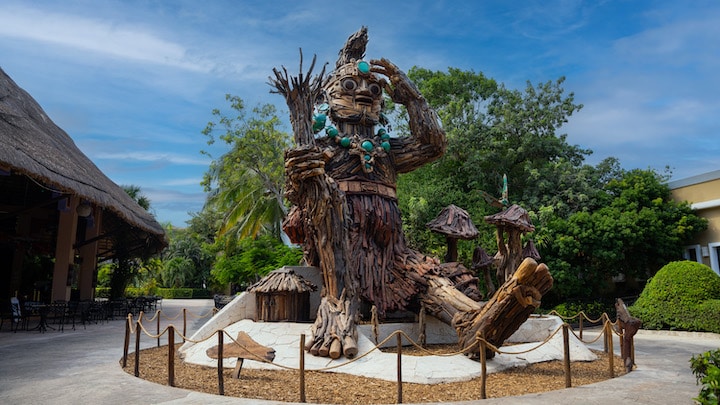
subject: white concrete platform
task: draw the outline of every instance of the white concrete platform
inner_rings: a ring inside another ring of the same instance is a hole
[[[300,345],[300,335],[305,334],[309,340],[311,323],[255,322],[246,318],[224,328],[230,336],[236,336],[239,331],[244,331],[260,344],[271,347],[277,352],[273,365],[255,361],[245,361],[243,368],[280,369],[279,365],[295,369],[299,369]],[[342,358],[335,360],[305,354],[305,370],[319,370],[346,364],[328,371],[352,374],[392,381],[397,380],[397,354],[375,350],[369,327],[361,326],[359,330],[359,353],[355,361]],[[481,376],[480,363],[463,355],[443,356],[415,356],[403,355],[402,370],[403,381],[407,382],[431,384],[469,380]],[[513,367],[521,367],[533,363],[563,359],[562,333],[558,332],[550,341],[535,350],[521,354],[499,354],[487,362],[488,374]],[[528,335],[541,341],[563,324],[558,317],[530,318],[510,341],[518,342]],[[182,349],[184,360],[190,363],[216,367],[216,360],[208,357],[205,351],[218,343],[216,337],[197,344],[185,344]],[[570,339],[571,361],[593,361],[597,356],[571,334]],[[398,328],[405,330],[414,340],[417,324],[384,324],[379,341]],[[428,335],[446,339],[448,327],[436,321],[428,325]],[[519,353],[538,346],[540,342],[527,342],[502,347],[502,351]],[[229,368],[235,367],[236,359],[224,359],[224,365]],[[207,328],[203,327],[203,335],[207,335]],[[212,320],[207,324],[218,324]],[[434,338],[429,337],[428,343]]]

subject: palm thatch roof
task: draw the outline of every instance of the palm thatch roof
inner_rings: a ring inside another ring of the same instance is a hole
[[[166,245],[163,228],[152,215],[142,208],[120,187],[103,174],[93,162],[80,151],[68,134],[54,123],[32,97],[20,87],[0,68],[0,142],[4,145],[0,149],[0,173],[6,177],[13,176],[25,176],[38,186],[52,191],[55,196],[75,195],[104,209],[120,221],[113,221],[124,230],[134,232],[139,239],[145,241],[146,248],[151,247],[159,249]]]
[[[259,293],[277,293],[281,292],[300,293],[315,291],[318,287],[298,274],[296,274],[292,268],[283,267],[269,273],[259,281],[248,288],[248,291]]]

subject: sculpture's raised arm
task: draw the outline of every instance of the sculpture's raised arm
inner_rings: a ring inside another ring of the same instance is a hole
[[[430,108],[427,102],[416,87],[403,71],[387,59],[383,58],[371,61],[373,72],[386,76],[389,81],[385,89],[387,93],[395,103],[404,105],[407,110],[411,136],[397,139],[393,142],[398,144],[395,149],[397,173],[402,173],[411,171],[442,156],[446,150],[447,140],[438,117],[434,110]]]

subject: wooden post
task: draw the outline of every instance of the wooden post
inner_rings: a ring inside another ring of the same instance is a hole
[[[571,381],[570,355],[569,340],[569,332],[568,330],[569,326],[566,322],[563,325],[563,336],[564,356],[564,360],[565,386],[566,388],[570,388],[572,386]]]
[[[141,332],[140,328],[140,324],[139,319],[136,323],[135,334],[136,332],[135,349],[135,354],[134,375],[139,378],[139,369],[140,337]]]
[[[300,340],[299,366],[300,374],[299,382],[300,384],[300,398],[299,402],[304,403],[306,402],[305,381],[305,343],[306,335],[301,333]]]
[[[582,313],[580,313],[579,320],[579,337],[582,341],[583,337],[583,324],[584,314]]]
[[[183,308],[183,344],[185,341],[185,337],[187,333],[187,309],[185,308]]]
[[[168,385],[174,388],[174,361],[175,331],[174,326],[170,325],[168,329]]]
[[[486,346],[485,341],[482,335],[480,335],[479,346],[480,353],[481,371],[481,378],[480,399],[487,399],[486,392],[487,373],[486,360]]]
[[[403,402],[402,399],[402,335],[396,331],[397,337],[397,403],[400,404]]]
[[[223,355],[224,357],[223,350],[224,330],[218,330],[218,361],[217,365],[218,379],[218,385],[219,395],[224,395],[224,390],[223,359]]]
[[[613,379],[615,375],[614,372],[614,361],[613,338],[613,334],[611,324],[608,319],[605,325],[606,325],[606,345],[608,349],[609,363],[609,377]]]
[[[157,347],[160,347],[160,318],[159,313],[156,313],[156,334],[158,335],[157,340]]]
[[[607,353],[608,353],[608,341],[607,336],[608,330],[606,327],[607,323],[610,322],[608,316],[607,318],[606,314],[603,314],[602,318],[604,319],[603,324],[604,325],[603,330],[605,334],[604,343],[604,352]]]
[[[126,318],[125,327],[125,335],[123,351],[123,367],[124,369],[127,365],[127,360],[129,347],[130,333],[130,327],[131,329],[130,322],[130,318]]]

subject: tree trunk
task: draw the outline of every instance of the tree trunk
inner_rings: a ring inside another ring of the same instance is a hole
[[[446,320],[448,314],[453,313],[452,324],[458,333],[460,346],[464,348],[471,346],[476,353],[479,346],[475,338],[481,335],[490,343],[498,347],[517,330],[540,305],[540,299],[552,286],[553,280],[545,264],[538,265],[534,259],[526,258],[511,278],[502,285],[489,301],[479,308],[471,311],[464,311],[457,308],[447,308],[448,304],[452,305],[451,301],[446,300],[446,305],[442,307],[441,319]],[[489,358],[494,356],[494,352],[488,350],[486,354]],[[428,289],[429,293],[434,294],[434,290]]]

